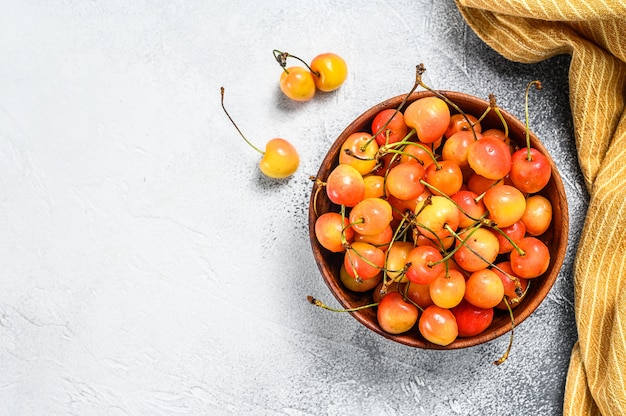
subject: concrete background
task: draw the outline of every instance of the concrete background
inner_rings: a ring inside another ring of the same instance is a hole
[[[535,65],[514,64],[501,57],[480,41],[463,21],[452,1],[404,0],[337,3],[332,1],[78,1],[63,0],[55,2],[0,2],[0,415],[455,415],[560,414],[570,350],[576,339],[573,311],[572,264],[587,202],[575,153],[567,84],[569,57],[559,56]],[[308,238],[307,209],[311,181],[327,148],[354,117],[379,101],[410,90],[418,62],[427,65],[426,82],[433,88],[457,90],[483,97],[494,92],[501,106],[523,119],[524,88],[531,79],[541,79],[545,89],[531,95],[530,125],[552,153],[562,174],[570,205],[570,245],[565,265],[546,302],[518,328],[511,356],[502,367],[491,364],[506,349],[508,335],[482,346],[450,352],[415,350],[389,341],[366,330],[347,314],[335,314],[308,305],[307,294],[337,306],[314,265]],[[272,49],[286,50],[307,60],[329,50],[345,57],[350,76],[341,89],[300,105],[283,98],[278,88],[280,69],[272,58]],[[295,143],[302,157],[299,172],[287,181],[271,181],[258,174],[258,155],[241,140],[220,109],[219,86],[225,86],[228,110],[251,140],[261,147],[272,137],[281,136]]]

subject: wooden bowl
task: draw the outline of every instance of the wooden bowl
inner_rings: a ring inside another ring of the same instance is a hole
[[[539,237],[549,248],[551,255],[550,265],[545,274],[532,280],[525,298],[513,311],[516,325],[520,324],[537,308],[547,295],[556,280],[564,260],[568,238],[568,205],[562,180],[553,160],[537,137],[531,133],[530,138],[531,144],[548,158],[552,171],[551,179],[545,188],[539,193],[551,201],[553,212],[553,218],[549,229]],[[354,292],[344,287],[339,278],[340,267],[343,261],[343,254],[330,252],[321,246],[316,238],[314,229],[317,216],[328,211],[338,212],[338,207],[330,202],[324,190],[317,192],[319,186],[317,182],[312,189],[309,207],[309,233],[314,257],[325,283],[343,308],[349,309],[373,303],[372,291],[363,293]],[[485,331],[478,335],[466,338],[458,338],[452,343],[444,347],[426,341],[419,332],[416,325],[408,332],[398,335],[392,335],[382,330],[377,321],[376,308],[368,308],[349,313],[364,326],[386,338],[408,346],[426,349],[456,349],[470,347],[490,341],[510,331],[512,326],[509,312],[496,310],[493,321]],[[318,180],[325,181],[332,169],[337,165],[341,145],[351,133],[359,131],[370,131],[373,117],[383,109],[396,109],[407,95],[401,95],[382,102],[374,106],[355,119],[339,136],[330,148],[323,160],[317,174]],[[459,92],[439,91],[465,112],[477,116],[481,115],[489,105],[487,101]],[[526,129],[524,124],[506,111],[500,110],[508,125],[510,138],[516,142],[520,147],[524,147],[526,142]],[[502,122],[494,111],[490,111],[481,123],[483,131],[490,128],[502,128]],[[404,108],[410,103],[420,98],[435,95],[429,91],[419,91],[410,95]],[[451,114],[457,112],[451,107]]]

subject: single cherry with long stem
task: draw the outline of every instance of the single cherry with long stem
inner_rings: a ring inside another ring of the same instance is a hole
[[[246,138],[226,109],[224,103],[225,88],[221,86],[220,90],[221,94],[221,105],[223,110],[237,131],[247,144],[262,155],[259,165],[261,172],[265,175],[271,178],[286,178],[292,175],[297,169],[299,165],[299,154],[293,145],[285,139],[279,138],[274,138],[268,141],[264,152]]]

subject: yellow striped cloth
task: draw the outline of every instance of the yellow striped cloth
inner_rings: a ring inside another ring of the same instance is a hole
[[[572,351],[565,389],[564,415],[626,415],[626,251],[626,0],[455,0],[459,9],[471,28],[489,45],[508,59],[524,63],[536,62],[559,54],[568,53],[572,56],[569,72],[570,101],[579,162],[590,196],[590,203],[576,257],[574,276],[575,316],[579,338]]]

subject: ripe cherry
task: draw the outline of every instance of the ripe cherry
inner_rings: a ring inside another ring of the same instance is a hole
[[[376,157],[379,148],[378,144],[375,140],[371,140],[371,134],[364,132],[355,132],[348,136],[348,137],[342,145],[339,155],[339,163],[349,164],[356,168],[362,175],[370,174],[377,164]]]
[[[243,134],[226,109],[224,103],[224,87],[221,87],[221,103],[223,110],[237,131],[247,144],[262,155],[259,165],[261,172],[268,177],[280,179],[289,177],[296,171],[299,165],[299,156],[297,151],[293,145],[287,141],[281,138],[274,138],[267,142],[266,147],[264,151],[252,144]]]
[[[340,268],[339,276],[341,281],[345,287],[352,291],[361,293],[369,291],[375,288],[382,280],[382,272],[373,278],[369,279],[356,279],[348,274],[343,263]]]
[[[521,220],[507,227],[503,227],[498,229],[492,229],[493,234],[495,235],[498,240],[499,246],[499,254],[503,254],[510,253],[514,248],[513,244],[517,244],[520,240],[526,236],[526,227]]]
[[[404,116],[405,122],[409,128],[414,128],[419,141],[423,143],[433,143],[441,139],[449,126],[450,120],[450,111],[447,103],[440,98],[432,96],[421,98],[408,105],[404,112]]]
[[[405,300],[399,292],[391,292],[382,297],[377,310],[377,317],[380,327],[386,332],[392,334],[398,334],[403,333],[411,329],[417,321],[418,317],[418,308],[411,303]]]
[[[412,282],[409,282],[406,291],[406,296],[420,308],[423,310],[424,309],[433,304],[429,291],[430,285],[426,284],[420,284]]]
[[[453,257],[459,267],[468,272],[474,272],[490,266],[496,259],[498,255],[499,247],[498,240],[489,229],[483,228],[474,229],[470,228],[463,231],[458,235],[461,240],[456,242],[456,250]]]
[[[494,313],[494,308],[483,309],[475,306],[463,299],[460,304],[451,309],[451,310],[455,317],[458,328],[458,337],[464,338],[478,335],[485,331],[493,321]]]
[[[483,199],[485,206],[489,213],[489,218],[495,222],[500,228],[508,227],[521,219],[526,209],[526,200],[522,192],[513,186],[505,184],[488,189],[485,193]]]
[[[380,146],[395,143],[400,141],[408,134],[408,128],[404,120],[404,114],[394,109],[386,109],[380,111],[374,118],[371,125],[372,134],[375,134],[380,131],[375,137],[375,139]]]
[[[459,166],[455,161],[447,160],[443,160],[436,163],[430,164],[425,171],[425,181],[432,187],[428,187],[434,195],[446,195],[451,196],[460,190],[463,184],[463,175]]]
[[[381,198],[367,198],[358,202],[351,210],[349,214],[350,223],[355,232],[362,235],[375,235],[381,233],[390,225],[392,218],[392,207],[387,201]]]
[[[439,239],[444,239],[450,236],[450,229],[455,230],[458,228],[459,218],[459,209],[452,201],[443,196],[433,195],[424,202],[423,207],[418,207],[418,212],[415,219],[417,224],[417,228],[421,234],[430,239],[436,241]]]
[[[353,241],[365,242],[373,245],[385,251],[389,248],[389,244],[392,242],[394,234],[394,230],[391,225],[387,225],[381,232],[373,234],[364,234],[354,233]]]
[[[549,227],[552,220],[552,206],[550,201],[545,197],[536,193],[527,198],[526,203],[526,208],[521,220],[525,226],[527,234],[531,236],[538,236],[544,233]]]
[[[337,54],[328,52],[318,55],[312,60],[309,68],[313,76],[317,89],[324,92],[329,92],[338,89],[344,82],[348,75],[348,69],[345,60]]]
[[[408,255],[414,246],[412,242],[406,241],[396,241],[391,244],[386,253],[385,270],[388,278],[395,281],[398,280],[403,282],[407,281],[404,271]]]
[[[460,190],[451,196],[452,200],[456,203],[459,208],[459,228],[466,228],[471,226],[479,219],[485,215],[486,209],[483,200],[479,199],[477,194],[469,190]]]
[[[508,301],[510,307],[514,308],[518,306],[525,295],[529,283],[528,279],[521,278],[515,275],[508,261],[504,261],[496,264],[492,269],[500,278],[504,287],[504,294]],[[506,311],[507,307],[503,300],[495,307]]]
[[[354,242],[350,246],[346,251],[344,255],[344,266],[348,274],[355,279],[367,280],[376,277],[382,270],[384,265],[385,255],[382,250],[368,243]]]
[[[459,304],[464,297],[466,286],[465,276],[457,270],[448,270],[448,272],[445,271],[438,276],[430,283],[429,292],[432,300],[434,304],[443,308],[451,308]]]
[[[482,269],[471,274],[466,283],[466,288],[464,297],[468,302],[477,307],[485,309],[492,308],[499,304],[502,300],[504,296],[504,286],[499,276],[492,269]]]
[[[438,275],[445,271],[445,266],[442,261],[443,257],[441,254],[435,247],[426,245],[424,246],[418,246],[412,249],[407,255],[406,262],[409,266],[406,270],[406,276],[410,282],[421,284],[428,284],[437,278]]]
[[[383,197],[385,194],[385,190],[384,179],[382,176],[374,174],[370,174],[363,177],[364,180],[365,188],[364,198],[375,197]]]
[[[421,195],[424,190],[424,186],[421,181],[425,174],[424,168],[418,163],[411,162],[407,163],[400,163],[389,170],[386,180],[386,189],[387,193],[401,200],[409,200],[414,199]]]
[[[459,113],[451,115],[450,120],[449,126],[444,135],[448,140],[451,136],[460,131],[467,131],[473,136],[472,132],[471,134],[472,127],[475,133],[481,133],[482,129],[481,125],[478,119],[474,116],[470,114],[461,114]]]
[[[511,269],[517,276],[529,279],[537,277],[546,272],[550,263],[550,253],[548,248],[545,243],[535,237],[526,237],[519,241],[517,245],[522,254],[517,250],[513,250],[510,254]]]
[[[483,137],[482,139],[472,142],[469,147],[467,157],[469,165],[475,173],[489,179],[502,179],[508,174],[511,168],[511,155],[509,147],[502,141],[493,137]]]
[[[334,252],[345,252],[345,243],[353,241],[354,235],[354,230],[348,226],[348,218],[344,218],[340,213],[329,211],[319,216],[315,222],[315,234],[319,243],[328,250]]]
[[[510,175],[511,182],[519,189],[523,192],[528,193],[536,193],[543,189],[548,183],[551,177],[551,167],[548,159],[535,148],[522,148],[513,153]]]
[[[512,157],[511,179],[515,186],[519,188],[522,192],[531,193],[539,192],[549,182],[551,175],[551,167],[547,158],[536,149],[531,148],[528,109],[528,97],[530,88],[534,85],[538,89],[542,88],[541,82],[536,80],[529,82],[526,89],[525,98],[526,130],[526,147],[515,152]]]
[[[409,142],[402,151],[401,162],[414,161],[420,164],[425,168],[434,163],[435,159],[432,151],[422,144],[418,143]]]
[[[445,142],[442,149],[442,159],[456,162],[460,168],[465,169],[469,168],[468,156],[470,145],[476,140],[473,133],[471,131],[463,130],[458,132],[457,132],[448,138]],[[483,137],[479,134],[476,134],[478,138]]]
[[[338,205],[344,205],[348,207],[353,207],[364,198],[365,190],[365,185],[363,177],[354,167],[346,164],[338,164],[330,173],[326,181],[326,192],[330,201]]]
[[[288,68],[284,69],[280,77],[279,85],[282,92],[289,98],[295,101],[303,102],[311,100],[315,96],[316,90],[315,82],[313,76],[309,70],[303,67],[293,66]]]
[[[432,305],[423,310],[419,319],[418,328],[423,337],[428,341],[437,345],[446,346],[452,343],[458,337],[458,328],[456,320],[452,312],[448,309],[442,308],[436,305]]]

